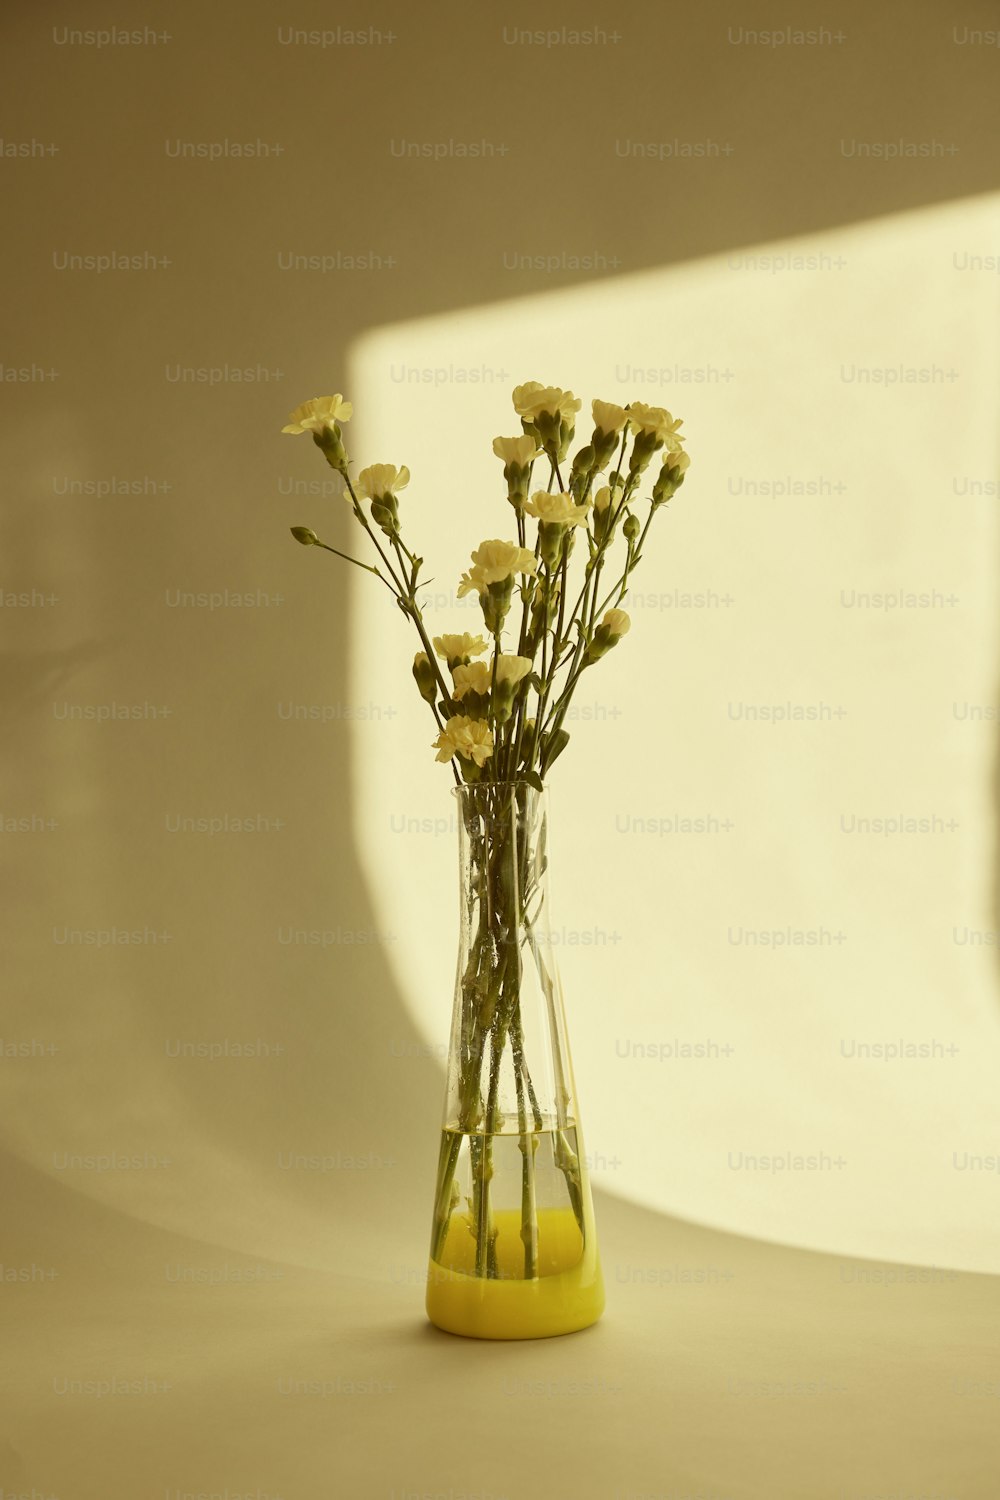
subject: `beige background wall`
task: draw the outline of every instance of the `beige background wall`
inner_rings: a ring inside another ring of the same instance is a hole
[[[201,8],[182,4],[8,7],[3,68],[5,236],[3,592],[4,1146],[18,1226],[4,1263],[18,1265],[44,1241],[72,1287],[73,1243],[111,1244],[123,1221],[347,1276],[419,1265],[429,1207],[453,960],[451,839],[394,835],[390,816],[448,817],[446,778],[429,762],[402,625],[286,536],[296,521],[349,535],[338,497],[309,492],[327,473],[309,444],[278,435],[288,410],[314,393],[352,394],[363,456],[412,466],[412,507],[447,583],[502,510],[489,439],[509,429],[508,387],[534,377],[605,397],[660,397],[687,420],[695,464],[641,580],[649,591],[715,589],[732,607],[644,609],[602,681],[622,716],[579,727],[555,788],[561,921],[622,935],[617,946],[566,951],[564,970],[580,1090],[606,1221],[619,1194],[655,1210],[794,1245],[972,1270],[998,1270],[995,1171],[957,1168],[952,1155],[998,1156],[995,826],[997,277],[962,257],[997,257],[997,48],[971,38],[1000,24],[991,4],[771,8],[618,6],[595,46],[509,44],[510,29],[593,25],[595,17],[478,5]],[[816,953],[752,953],[728,940],[729,928],[844,930],[848,941]],[[781,1178],[732,1170],[729,1151],[842,1154],[844,1169]],[[957,822],[936,836],[879,839],[840,833],[838,818],[896,813]],[[615,1045],[708,1038],[735,1050],[705,1065],[620,1058]],[[775,727],[732,719],[730,703],[842,704],[845,718]],[[724,835],[626,837],[617,820],[705,813],[733,820]],[[840,591],[902,588],[956,596],[956,604],[892,612],[844,608]],[[732,369],[733,379],[629,391],[621,365]],[[955,1045],[946,1057],[880,1064],[843,1058],[841,1041]],[[395,381],[397,366],[503,369],[488,389]],[[865,390],[841,374],[852,366],[955,370],[926,384]],[[400,143],[488,142],[485,158],[399,159]],[[282,43],[286,28],[376,30],[368,45]],[[752,46],[750,27],[827,28],[822,45]],[[748,270],[740,257],[793,251],[821,256],[816,272]],[[819,496],[746,496],[741,480],[830,481]],[[377,257],[377,269],[282,270],[289,256]],[[254,832],[173,833],[176,818],[252,819]],[[71,38],[109,25],[147,32],[140,45]],[[595,766],[621,763],[627,797],[591,786]],[[171,1056],[210,1043],[252,1044],[252,1057]],[[567,270],[508,269],[512,256],[556,256]],[[327,723],[283,718],[286,704],[322,706]],[[143,269],[88,270],[105,255],[140,257]],[[908,155],[886,160],[858,150],[900,141]],[[285,940],[297,928],[327,934],[325,945]],[[106,947],[69,937],[115,930]],[[12,1430],[11,1453],[40,1447]],[[334,1156],[329,1170],[288,1161]]]
[[[511,430],[507,389],[424,388],[406,372],[511,368],[579,375],[580,390],[660,398],[684,418],[693,460],[687,483],[651,534],[637,580],[627,645],[581,681],[570,746],[550,776],[556,843],[555,918],[591,1156],[602,1184],[661,1210],[815,1248],[992,1270],[998,1266],[996,1173],[990,1170],[1000,1049],[992,910],[995,728],[996,673],[995,496],[961,493],[996,470],[987,392],[998,392],[997,280],[956,270],[957,247],[998,242],[998,199],[988,195],[581,288],[393,327],[362,340],[351,366],[367,451],[415,467],[403,511],[433,575],[427,615],[452,629],[475,615],[453,590],[473,539],[510,532],[477,415],[485,408],[490,432]],[[354,738],[355,832],[395,978],[430,1048],[441,1041],[441,961],[456,920],[448,902],[456,837],[441,768],[412,752],[432,737],[391,646],[407,638],[361,573],[348,581],[358,621],[351,702],[399,711],[358,725]],[[443,396],[451,413],[451,453],[472,482],[447,506],[434,453],[416,463]],[[858,382],[900,364],[938,378],[899,387]],[[329,506],[311,503],[302,516],[325,525]],[[494,501],[484,523],[478,494]]]

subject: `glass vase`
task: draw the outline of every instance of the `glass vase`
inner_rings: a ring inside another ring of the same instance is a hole
[[[547,794],[526,782],[468,784],[454,789],[459,811],[460,935],[443,1126],[435,1194],[426,1307],[431,1323],[451,1333],[480,1338],[523,1339],[568,1333],[593,1324],[603,1312],[604,1294],[592,1202],[549,918]]]

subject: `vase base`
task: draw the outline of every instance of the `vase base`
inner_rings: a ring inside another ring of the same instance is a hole
[[[559,1285],[565,1278],[553,1277],[518,1283],[492,1283],[443,1271],[432,1263],[427,1298],[427,1317],[436,1327],[451,1334],[479,1339],[512,1340],[555,1337],[582,1330],[599,1321],[604,1309],[604,1292],[600,1276],[588,1287]]]
[[[515,1256],[523,1250],[516,1230],[520,1220],[515,1213],[498,1213],[498,1277],[478,1276],[455,1266],[457,1252],[468,1260],[473,1244],[457,1215],[446,1245],[451,1266],[429,1261],[426,1309],[429,1320],[443,1331],[465,1337],[514,1340],[552,1337],[579,1331],[599,1321],[605,1305],[603,1281],[593,1233],[583,1237],[570,1211],[546,1211],[540,1213],[540,1245],[547,1248],[544,1273],[526,1281]]]

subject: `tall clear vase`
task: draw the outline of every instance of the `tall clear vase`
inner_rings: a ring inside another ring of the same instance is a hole
[[[426,1306],[430,1321],[448,1332],[479,1338],[521,1339],[569,1333],[595,1323],[603,1311],[604,1293],[589,1181],[549,919],[546,794],[526,782],[473,784],[454,789],[459,811],[460,938],[443,1127],[435,1195]]]

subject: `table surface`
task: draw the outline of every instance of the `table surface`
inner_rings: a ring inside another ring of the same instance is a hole
[[[893,1267],[755,1241],[650,1212],[603,1193],[595,1195],[609,1306],[599,1325],[572,1336],[531,1342],[487,1343],[442,1334],[424,1320],[421,1260],[427,1227],[410,1214],[391,1245],[377,1214],[335,1226],[347,1272],[311,1269],[199,1242],[108,1207],[17,1160],[3,1164],[5,1235],[3,1298],[7,1374],[0,1451],[2,1493],[87,1500],[204,1497],[305,1500],[326,1496],[522,1500],[883,1500],[996,1500],[1000,1488],[1000,1278]]]

